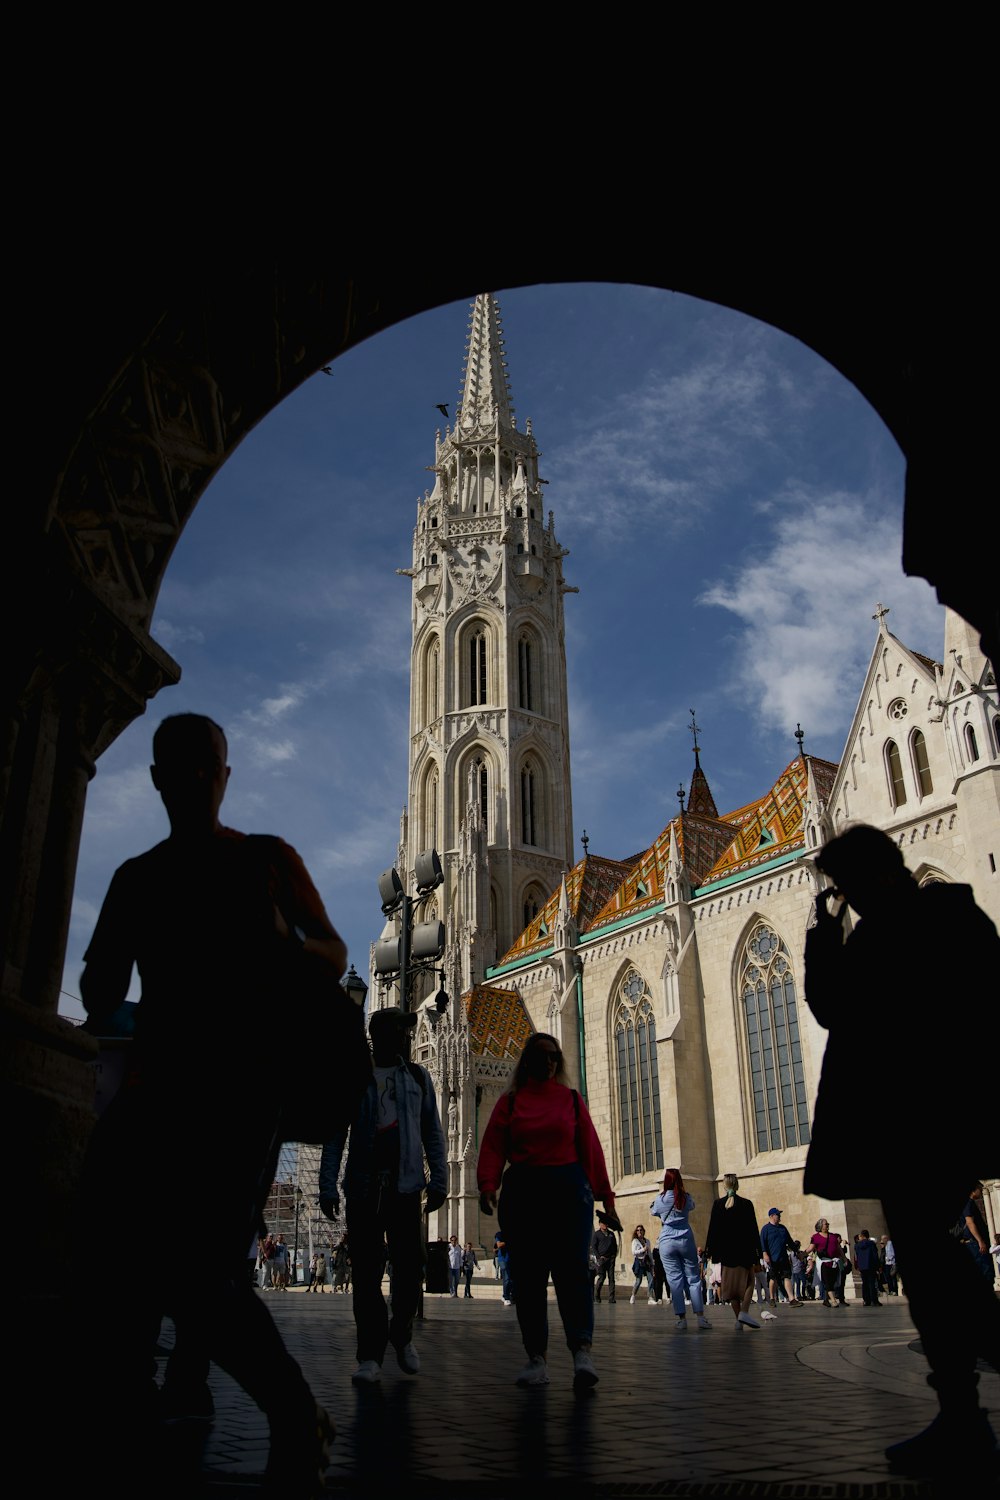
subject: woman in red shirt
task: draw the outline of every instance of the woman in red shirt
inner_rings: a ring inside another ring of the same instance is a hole
[[[589,1270],[589,1248],[593,1226],[595,1196],[601,1199],[612,1220],[614,1200],[603,1152],[587,1108],[576,1090],[566,1087],[563,1057],[557,1039],[545,1033],[534,1033],[525,1045],[509,1091],[498,1100],[483,1138],[477,1169],[481,1211],[492,1216],[503,1176],[499,1220],[508,1248],[516,1309],[528,1362],[516,1380],[522,1386],[540,1386],[550,1383],[546,1360],[548,1339],[547,1284],[551,1273],[568,1346],[573,1354],[575,1389],[592,1387],[598,1379],[591,1357],[594,1313]],[[557,1223],[560,1235],[549,1238],[538,1233],[542,1223]]]

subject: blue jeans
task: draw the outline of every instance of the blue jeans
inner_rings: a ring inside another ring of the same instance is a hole
[[[660,1253],[670,1287],[672,1304],[677,1317],[685,1317],[684,1287],[686,1283],[693,1310],[697,1316],[704,1313],[699,1260],[693,1234],[689,1230],[687,1234],[661,1238],[659,1245]]]
[[[535,1167],[522,1164],[509,1166],[504,1176],[499,1201],[499,1220],[509,1252],[509,1271],[516,1288],[515,1305],[525,1351],[531,1357],[548,1352],[547,1285],[551,1274],[567,1344],[572,1351],[592,1342],[594,1313],[589,1266],[589,1249],[593,1231],[594,1197],[580,1163],[561,1166]],[[552,1222],[561,1225],[557,1243],[544,1227]]]
[[[457,1296],[457,1290],[462,1274],[461,1268],[456,1268],[449,1266],[450,1295]]]

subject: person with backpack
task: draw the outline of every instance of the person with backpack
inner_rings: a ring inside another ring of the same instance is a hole
[[[422,1214],[426,1187],[426,1210],[433,1213],[447,1197],[446,1148],[433,1083],[426,1069],[407,1060],[411,1030],[417,1023],[417,1014],[390,1005],[371,1014],[368,1028],[373,1051],[374,1075],[364,1095],[350,1134],[344,1189],[354,1291],[353,1309],[356,1326],[358,1368],[351,1377],[356,1385],[379,1383],[387,1345],[392,1344],[401,1371],[416,1376],[421,1365],[412,1337],[424,1266]],[[338,1218],[340,1203],[338,1178],[347,1135],[346,1130],[322,1148],[319,1177],[320,1210],[330,1219]],[[390,1320],[381,1286],[388,1252],[392,1267]],[[425,1155],[430,1173],[429,1183],[424,1172]]]
[[[610,1229],[621,1232],[621,1225],[613,1211],[614,1197],[601,1145],[589,1113],[578,1092],[565,1084],[565,1063],[557,1038],[539,1031],[528,1038],[508,1090],[498,1100],[484,1134],[477,1169],[481,1213],[491,1216],[499,1203],[500,1226],[508,1246],[516,1290],[516,1311],[528,1362],[516,1379],[525,1388],[549,1385],[548,1352],[547,1285],[551,1273],[566,1339],[573,1358],[573,1388],[584,1391],[599,1380],[591,1356],[594,1320],[589,1261],[595,1196],[602,1199]],[[559,1224],[559,1237],[540,1233],[542,1225]]]

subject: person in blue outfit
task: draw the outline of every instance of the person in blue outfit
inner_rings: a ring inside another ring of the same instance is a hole
[[[699,1328],[708,1330],[712,1326],[705,1316],[697,1245],[689,1221],[689,1215],[696,1206],[693,1197],[687,1192],[679,1169],[666,1169],[662,1191],[650,1205],[651,1212],[662,1221],[658,1247],[669,1285],[678,1331],[686,1330],[685,1285]]]
[[[764,1263],[767,1270],[771,1301],[775,1306],[779,1299],[779,1290],[783,1287],[791,1306],[802,1306],[801,1301],[794,1295],[791,1278],[792,1274],[791,1257],[794,1247],[790,1233],[781,1222],[782,1209],[771,1207],[768,1211],[768,1221],[759,1229]]]
[[[387,1344],[395,1349],[399,1366],[406,1374],[417,1374],[421,1365],[412,1338],[425,1257],[421,1222],[424,1188],[429,1213],[443,1205],[447,1194],[446,1149],[433,1084],[427,1069],[407,1061],[410,1032],[418,1017],[393,1005],[371,1014],[369,1028],[375,1072],[350,1131],[350,1144],[344,1181],[348,1235],[351,1247],[358,1367],[351,1379],[358,1385],[379,1383]],[[338,1180],[347,1131],[323,1146],[319,1177],[319,1198],[321,1211],[331,1220],[339,1214]],[[382,1289],[387,1249],[392,1268],[390,1321]],[[423,1166],[425,1155],[431,1177],[428,1183]]]

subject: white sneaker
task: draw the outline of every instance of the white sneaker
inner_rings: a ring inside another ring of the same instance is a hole
[[[630,1305],[634,1305],[636,1300],[635,1293],[630,1298]]]
[[[737,1322],[737,1327],[747,1327],[756,1330],[760,1328],[760,1323],[754,1318],[747,1313],[742,1312],[738,1315]]]
[[[686,1316],[676,1317],[675,1324],[675,1331],[680,1332],[687,1329]]]
[[[706,1316],[702,1315],[698,1315],[697,1320],[697,1324],[699,1328],[711,1331],[712,1325]]]
[[[362,1361],[352,1376],[352,1382],[356,1384],[371,1384],[380,1383],[382,1376],[381,1365],[375,1360]]]
[[[761,1320],[777,1320],[776,1315],[772,1312],[767,1310],[761,1311]]]
[[[502,1305],[506,1307],[510,1307],[513,1303],[508,1299],[502,1299]]]
[[[519,1386],[541,1386],[549,1383],[549,1375],[545,1358],[539,1355],[531,1357],[528,1363],[517,1377],[516,1382]]]
[[[649,1297],[647,1300],[647,1306],[659,1308],[661,1306],[661,1302],[655,1298]]]
[[[420,1357],[414,1346],[411,1342],[397,1350],[397,1360],[400,1368],[405,1373],[414,1375],[420,1371]]]
[[[579,1348],[573,1353],[574,1367],[574,1377],[573,1381],[574,1389],[579,1390],[590,1388],[596,1384],[599,1378],[596,1372],[589,1349]]]

